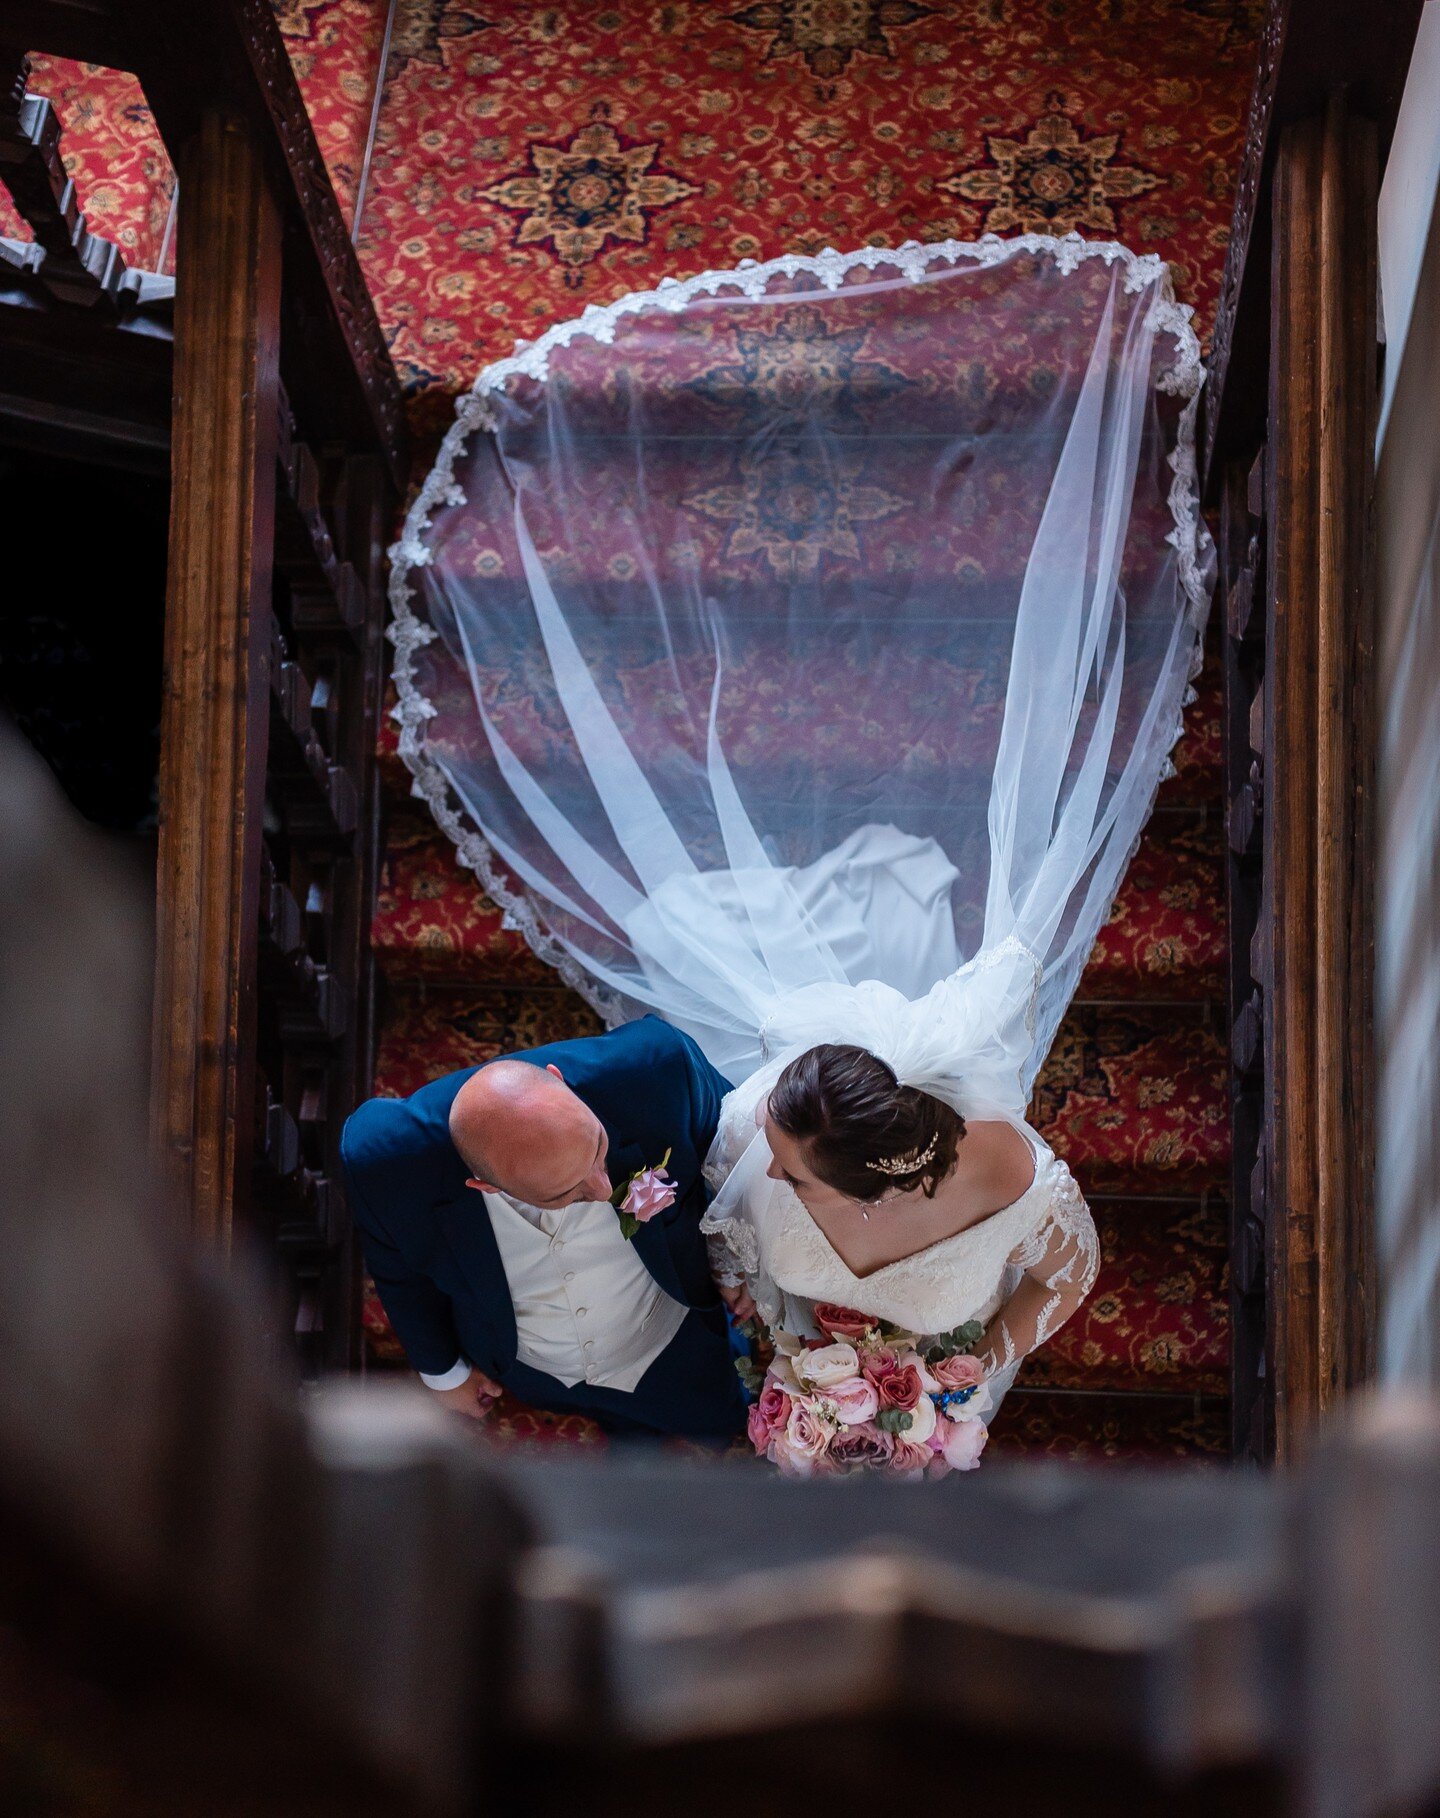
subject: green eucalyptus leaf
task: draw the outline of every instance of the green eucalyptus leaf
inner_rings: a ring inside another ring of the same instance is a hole
[[[881,1430],[895,1434],[904,1434],[914,1425],[913,1416],[907,1411],[894,1408],[886,1408],[879,1411],[874,1418],[874,1425]]]

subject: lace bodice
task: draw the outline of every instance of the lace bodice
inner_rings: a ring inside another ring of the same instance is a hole
[[[746,1283],[766,1324],[802,1335],[814,1335],[813,1307],[828,1301],[879,1317],[920,1336],[936,1336],[974,1319],[990,1329],[997,1401],[1024,1355],[1045,1341],[1090,1291],[1098,1269],[1098,1241],[1093,1221],[1071,1171],[1027,1125],[1019,1124],[1036,1158],[1034,1179],[1019,1199],[962,1231],[860,1277],[850,1270],[788,1183],[769,1179],[770,1147],[755,1123],[755,1107],[769,1083],[760,1075],[729,1100],[706,1169],[718,1196],[703,1221],[717,1278]]]
[[[770,1183],[778,1188],[760,1239],[762,1262],[780,1290],[795,1299],[835,1303],[868,1313],[923,1336],[944,1333],[971,1319],[987,1323],[1022,1270],[1023,1256],[1033,1250],[1037,1260],[1043,1256],[1051,1227],[1093,1232],[1085,1205],[1066,1165],[1047,1150],[1037,1156],[1035,1179],[1019,1200],[966,1229],[860,1277],[852,1272],[787,1183]]]

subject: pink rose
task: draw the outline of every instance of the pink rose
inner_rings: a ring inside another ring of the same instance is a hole
[[[888,1354],[890,1360],[873,1370],[869,1359],[865,1360],[864,1373],[876,1389],[881,1407],[890,1407],[906,1411],[913,1409],[922,1394],[921,1374],[915,1364],[901,1364],[892,1352]]]
[[[670,1180],[662,1167],[644,1169],[633,1178],[621,1209],[641,1224],[647,1223],[658,1214],[674,1204],[677,1196],[677,1185]]]
[[[788,1418],[790,1398],[776,1381],[771,1376],[765,1382],[757,1405],[764,1411],[771,1426],[783,1425]]]
[[[831,1461],[844,1468],[876,1468],[889,1465],[894,1449],[894,1436],[868,1425],[855,1425],[843,1429],[832,1439],[829,1451]]]
[[[797,1477],[808,1477],[825,1468],[825,1459],[832,1433],[830,1426],[819,1418],[811,1406],[804,1399],[791,1397],[788,1418],[783,1429],[776,1432],[772,1440],[770,1456],[784,1474]]]
[[[958,1419],[943,1418],[935,1429],[941,1438],[941,1455],[949,1467],[956,1470],[970,1470],[977,1467],[988,1438],[988,1430],[983,1422],[977,1418],[963,1416]]]
[[[876,1390],[862,1375],[854,1375],[825,1388],[824,1395],[835,1406],[838,1417],[845,1428],[855,1427],[873,1419],[879,1408],[879,1399]]]
[[[747,1416],[747,1428],[752,1445],[758,1453],[766,1453],[777,1432],[785,1428],[789,1415],[790,1398],[771,1380],[766,1382],[758,1401],[750,1407]]]
[[[819,1303],[813,1311],[816,1322],[831,1340],[846,1340],[853,1343],[863,1340],[875,1330],[878,1324],[876,1318],[830,1303]]]
[[[984,1370],[977,1358],[967,1354],[955,1354],[932,1363],[928,1368],[941,1391],[962,1391],[967,1388],[978,1386],[984,1379]]]
[[[927,1445],[911,1443],[906,1435],[896,1435],[890,1463],[891,1469],[911,1482],[923,1476],[931,1461],[932,1455]]]

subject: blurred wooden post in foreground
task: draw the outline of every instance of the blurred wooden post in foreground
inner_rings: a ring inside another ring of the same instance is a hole
[[[1431,1538],[1440,1522],[1440,1407],[1383,1406],[1333,1426],[1301,1475],[1000,1465],[923,1489],[872,1479],[794,1485],[759,1467],[693,1464],[666,1456],[505,1456],[408,1386],[301,1394],[254,1342],[267,1316],[242,1267],[222,1274],[163,1212],[144,1143],[141,994],[131,916],[47,777],[16,739],[0,736],[0,1105],[0,1323],[6,1358],[0,1377],[0,1808],[124,1818],[459,1814],[515,1807],[539,1818],[683,1808],[693,1818],[728,1818],[753,1797],[800,1818],[893,1799],[897,1774],[917,1807],[955,1799],[1034,1814],[1394,1818],[1440,1794],[1440,1579]]]

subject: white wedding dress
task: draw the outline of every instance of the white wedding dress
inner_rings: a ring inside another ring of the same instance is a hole
[[[785,258],[694,277],[588,310],[480,373],[408,515],[391,567],[400,749],[420,794],[516,928],[611,1024],[654,1011],[687,1032],[734,1083],[710,1162],[716,1194],[707,1221],[721,1267],[745,1276],[766,1319],[804,1329],[815,1301],[837,1300],[928,1334],[996,1313],[1023,1273],[1046,1286],[1032,1329],[1002,1334],[1003,1381],[1095,1278],[1095,1231],[1070,1173],[1024,1122],[1031,1087],[1153,804],[1199,658],[1212,567],[1194,467],[1200,347],[1162,262],[1105,241],[1025,236]],[[785,1187],[772,1182],[755,1106],[793,1054],[828,1040],[858,1043],[971,1120],[1002,1118],[1027,1134],[1037,1173],[1019,1200],[966,1231],[858,1280]]]
[[[820,1335],[813,1308],[826,1302],[873,1316],[923,1338],[943,1335],[972,1320],[988,1328],[1027,1274],[1048,1290],[1037,1311],[1019,1320],[1001,1320],[987,1423],[1029,1353],[1047,1340],[1094,1286],[1099,1263],[1098,1235],[1071,1170],[1004,1100],[1018,1074],[1003,1038],[973,1043],[974,1023],[997,1011],[1035,961],[1018,943],[1006,943],[1000,952],[958,969],[927,999],[922,1030],[913,1005],[879,987],[812,991],[797,1033],[782,1053],[726,1096],[705,1171],[715,1197],[702,1221],[716,1278],[729,1286],[743,1281],[767,1327],[805,1338]],[[927,1087],[969,1116],[1002,1118],[1023,1135],[1035,1160],[1032,1182],[1016,1200],[951,1236],[860,1276],[850,1270],[789,1184],[767,1175],[772,1155],[763,1127],[762,1104],[789,1058],[817,1041],[856,1042],[887,1059],[904,1081]],[[964,1042],[973,1062],[963,1081],[946,1068],[944,1054]],[[1014,1024],[1023,1038],[1029,1019]]]

